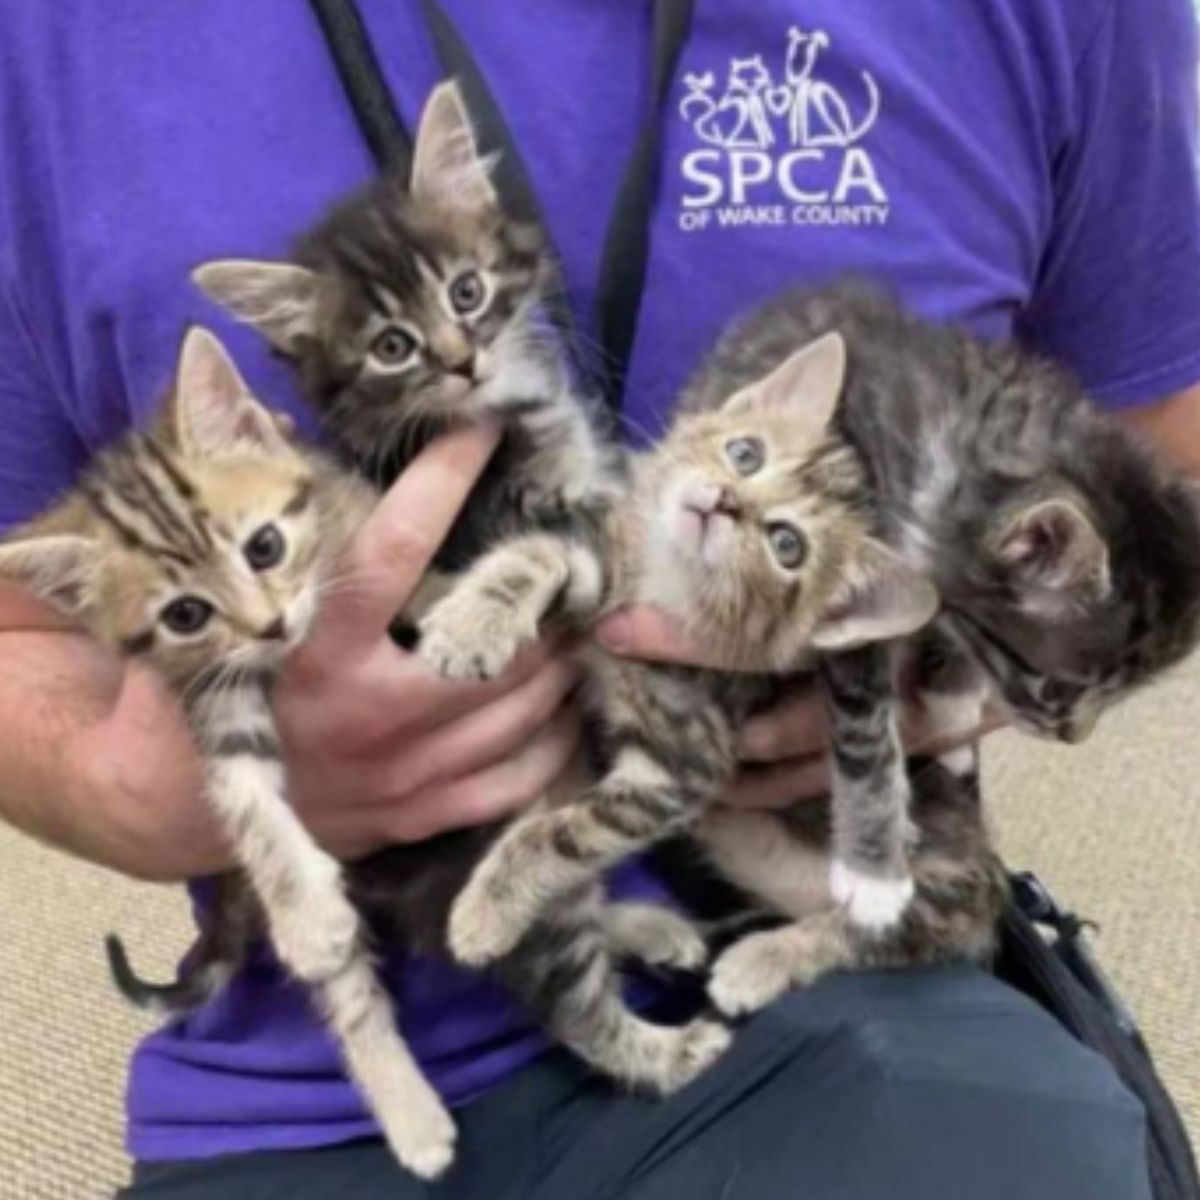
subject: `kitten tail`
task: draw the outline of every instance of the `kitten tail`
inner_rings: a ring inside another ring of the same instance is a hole
[[[138,976],[132,967],[125,946],[118,936],[110,934],[105,938],[105,948],[110,974],[115,985],[127,1001],[141,1009],[163,1015],[179,1014],[193,1010],[209,1000],[225,987],[235,973],[235,965],[226,960],[211,957],[205,952],[210,948],[202,944],[198,961],[187,966],[173,983],[151,983]]]

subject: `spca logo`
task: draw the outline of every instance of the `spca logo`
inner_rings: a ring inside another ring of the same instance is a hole
[[[794,26],[789,29],[781,79],[774,76],[761,55],[731,59],[723,94],[717,95],[714,72],[684,74],[684,93],[677,111],[703,145],[685,154],[681,164],[683,187],[679,225],[685,230],[746,225],[882,225],[888,220],[889,197],[864,143],[880,118],[880,88],[867,70],[860,72],[861,86],[851,98],[821,76],[820,59],[832,42],[824,31],[805,32]]]

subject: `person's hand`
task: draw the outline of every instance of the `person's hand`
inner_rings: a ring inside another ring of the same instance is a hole
[[[818,798],[828,793],[830,780],[827,753],[828,731],[820,691],[810,682],[799,682],[793,691],[772,708],[748,720],[739,733],[738,753],[744,767],[724,801],[730,805],[752,808],[781,808],[800,800]],[[723,660],[713,648],[698,646],[669,614],[649,606],[634,606],[610,615],[596,626],[596,637],[611,651],[626,657],[722,669],[736,669],[736,665]],[[933,728],[924,709],[915,701],[908,701],[901,715],[901,733],[908,753],[942,753],[974,742],[1003,723],[995,714],[987,713],[980,728],[948,738]]]
[[[287,751],[294,803],[306,824],[330,850],[342,857],[357,857],[387,843],[420,840],[450,829],[493,820],[531,803],[556,778],[571,757],[578,737],[578,715],[566,702],[577,681],[577,668],[561,648],[545,641],[529,649],[502,677],[486,684],[448,683],[389,639],[388,628],[414,590],[495,447],[496,434],[475,429],[452,433],[431,445],[406,469],[357,536],[339,579],[308,641],[293,654],[275,695],[277,715]]]

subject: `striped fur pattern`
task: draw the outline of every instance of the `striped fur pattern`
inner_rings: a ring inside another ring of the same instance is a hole
[[[736,770],[735,731],[745,715],[771,692],[771,673],[793,671],[824,646],[850,646],[911,631],[930,619],[937,602],[932,589],[871,535],[865,476],[855,454],[831,431],[840,390],[842,346],[835,337],[810,348],[715,411],[680,420],[660,448],[636,465],[634,489],[602,529],[556,537],[536,535],[511,540],[484,557],[422,621],[421,654],[450,677],[491,675],[550,618],[585,627],[604,608],[629,601],[656,601],[683,615],[706,645],[724,648],[731,666],[757,674],[734,674],[631,662],[588,648],[589,706],[598,724],[606,769],[594,787],[570,793],[517,820],[489,853],[454,906],[450,928],[450,946],[462,961],[479,965],[507,953],[568,896],[629,855],[691,827],[720,795]]]
[[[459,567],[507,532],[608,501],[614,491],[621,462],[602,432],[602,407],[582,391],[564,357],[562,339],[547,317],[545,297],[560,284],[539,229],[507,215],[490,180],[491,160],[480,154],[456,84],[447,82],[430,94],[417,131],[411,179],[384,176],[335,206],[298,244],[291,262],[225,259],[203,265],[193,275],[199,286],[234,315],[256,327],[297,369],[304,393],[342,453],[375,484],[386,485],[433,438],[458,422],[486,419],[502,423],[506,437],[444,547],[439,563]]]
[[[179,702],[204,764],[205,793],[235,854],[240,874],[223,881],[215,928],[198,971],[160,992],[135,980],[119,942],[109,942],[114,973],[135,999],[186,1004],[224,983],[259,912],[282,963],[309,988],[399,1160],[423,1177],[445,1170],[453,1154],[455,1126],[397,1032],[390,999],[376,977],[362,920],[347,897],[340,864],[314,842],[289,805],[282,750],[271,707],[271,687],[288,650],[305,637],[316,615],[323,590],[334,584],[336,556],[374,500],[372,490],[313,454],[297,450],[271,415],[253,400],[219,341],[195,328],[185,338],[175,387],[160,420],[147,432],[132,433],[97,458],[82,480],[51,512],[0,545],[0,576],[23,581],[109,645],[157,670]]]

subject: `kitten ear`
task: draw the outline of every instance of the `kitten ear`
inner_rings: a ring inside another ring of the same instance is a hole
[[[286,438],[274,416],[254,399],[233,361],[219,339],[204,327],[195,326],[188,330],[181,349],[174,389],[167,409],[167,434],[185,457],[201,459],[225,452],[240,444],[272,451],[286,446]]]
[[[25,587],[69,618],[77,619],[85,608],[86,585],[99,560],[100,550],[94,540],[73,534],[54,534],[41,536],[21,537],[0,544],[0,578]]]
[[[1069,593],[1088,600],[1101,600],[1110,593],[1111,585],[1108,548],[1089,518],[1078,505],[1067,499],[1053,498],[1036,503],[1020,512],[1008,522],[995,542],[995,552],[1001,563],[1014,573],[1021,583],[1057,593]]]
[[[906,636],[921,628],[933,618],[939,606],[939,596],[933,584],[924,576],[907,565],[896,553],[879,542],[871,540],[865,543],[853,568],[847,572],[843,586],[834,597],[812,632],[811,643],[815,648],[826,651],[839,651],[868,643]]]
[[[272,344],[285,353],[294,353],[301,339],[315,337],[318,294],[318,275],[311,270],[291,263],[252,260],[228,259],[208,262],[193,270],[191,280],[211,298],[240,320],[256,327]]]
[[[845,342],[840,334],[831,331],[794,353],[764,378],[738,391],[725,402],[723,410],[730,413],[765,409],[786,410],[810,419],[813,433],[824,432],[837,409],[844,384],[847,358]]]
[[[498,208],[498,195],[489,177],[493,159],[480,155],[470,120],[457,83],[451,80],[440,84],[431,94],[422,113],[415,141],[410,181],[410,193],[417,200],[469,210]]]

